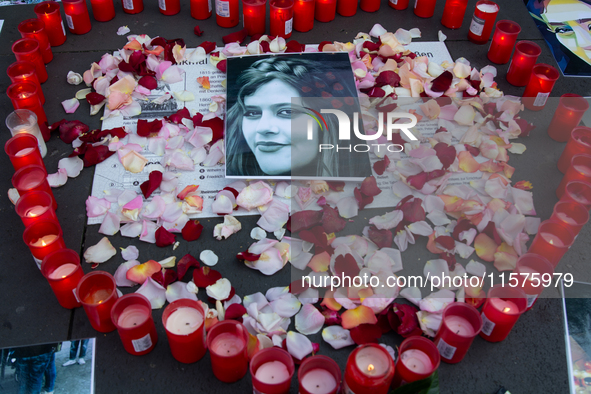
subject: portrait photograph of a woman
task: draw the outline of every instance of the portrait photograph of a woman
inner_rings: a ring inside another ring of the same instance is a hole
[[[332,114],[321,114],[321,109],[337,109],[347,114],[352,121],[354,112],[360,112],[354,78],[348,55],[344,53],[306,53],[298,54],[258,55],[228,58],[227,73],[226,158],[226,178],[270,179],[312,178],[331,179],[362,179],[372,174],[368,152],[356,152],[347,148],[363,141],[352,139],[338,142],[338,118]]]

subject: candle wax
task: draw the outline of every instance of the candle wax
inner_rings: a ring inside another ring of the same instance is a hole
[[[368,347],[360,350],[357,354],[355,358],[356,365],[362,373],[368,376],[380,376],[388,372],[388,361],[385,354],[374,348]]]
[[[589,166],[581,165],[574,165],[573,168],[578,172],[583,175],[587,177],[591,177],[591,168],[587,167]]]
[[[215,338],[211,344],[210,350],[215,352],[219,356],[229,357],[237,355],[244,351],[245,342],[238,337],[234,334],[226,332],[220,334]]]
[[[112,290],[108,289],[101,288],[99,289],[91,289],[91,290],[84,299],[83,301],[88,304],[99,304],[101,303],[110,297],[112,293]]]
[[[257,370],[255,376],[260,382],[267,384],[278,384],[284,382],[289,379],[290,375],[287,368],[285,364],[279,361],[273,361],[262,364]]]
[[[58,267],[47,276],[51,279],[60,279],[65,278],[70,274],[76,270],[78,266],[74,264],[67,263],[62,265]]]
[[[328,371],[324,369],[320,368],[316,368],[311,370],[304,375],[301,380],[301,384],[305,390],[312,394],[324,394],[331,393],[337,388],[337,384],[336,380],[332,374]]]
[[[474,329],[471,323],[466,319],[460,316],[450,316],[445,319],[446,324],[450,330],[454,333],[458,335],[465,336],[474,336]]]
[[[567,213],[561,212],[557,212],[556,215],[562,221],[570,225],[576,225],[578,224],[576,220],[566,214]]]
[[[30,245],[36,247],[43,247],[55,241],[58,237],[58,236],[53,234],[49,234],[40,238],[36,241],[31,243]]]
[[[30,147],[29,148],[25,148],[19,151],[15,154],[16,157],[20,157],[25,156],[33,152],[34,150],[34,148]]]
[[[548,233],[540,233],[540,237],[544,239],[545,241],[554,246],[560,247],[564,247],[564,244],[560,238],[552,234]]]
[[[120,315],[117,322],[120,327],[125,328],[132,328],[141,325],[148,319],[150,312],[147,308],[141,305],[130,305],[123,310]]]
[[[418,374],[427,374],[431,373],[433,369],[433,365],[428,355],[424,352],[420,350],[416,349],[409,349],[401,354],[401,362],[411,371]]]
[[[203,322],[203,317],[199,311],[193,308],[187,307],[180,307],[171,313],[166,322],[166,329],[170,332],[177,335],[187,335],[197,330]]]
[[[519,314],[519,308],[514,302],[510,301],[503,300],[499,298],[495,297],[489,299],[489,301],[495,308],[496,309],[504,313],[509,314]]]
[[[25,177],[19,185],[20,189],[24,190],[28,190],[40,184],[45,177],[42,173],[35,171],[26,176]]]
[[[32,207],[25,212],[25,216],[28,217],[36,217],[41,215],[45,213],[49,208],[50,207],[46,207],[38,205],[33,207]]]

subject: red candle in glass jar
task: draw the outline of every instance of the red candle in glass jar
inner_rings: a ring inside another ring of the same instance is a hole
[[[131,293],[118,298],[111,309],[111,320],[116,327],[125,350],[129,353],[137,356],[149,353],[155,346],[157,342],[157,334],[151,311],[151,303],[143,294]]]
[[[315,0],[295,0],[294,5],[294,30],[301,32],[305,32],[310,31],[313,27],[314,22]]]
[[[211,0],[191,0],[190,3],[191,16],[195,19],[200,20],[204,20],[209,18],[212,14],[212,5]]]
[[[372,343],[358,346],[348,357],[344,378],[344,392],[384,394],[389,393],[389,388],[395,373],[395,366],[392,358],[385,348],[376,344]]]
[[[40,124],[47,122],[47,118],[40,99],[39,91],[36,85],[31,82],[19,82],[11,84],[8,88],[7,94],[11,100],[14,109],[27,109],[35,113],[37,117],[37,123]]]
[[[477,2],[468,35],[469,40],[474,43],[480,45],[485,44],[489,39],[500,7],[492,1],[488,0],[481,0]]]
[[[338,14],[345,17],[349,17],[355,15],[357,11],[358,1],[359,0],[337,0],[337,9]]]
[[[543,256],[555,267],[557,266],[560,260],[574,242],[574,236],[570,228],[562,222],[550,220],[546,220],[539,225],[538,232],[528,249],[528,253],[534,253]]]
[[[266,0],[242,0],[244,24],[244,28],[246,28],[249,36],[260,34],[264,34],[266,26]]]
[[[463,22],[464,17],[467,6],[468,0],[447,0],[445,6],[441,22],[445,27],[452,29],[456,29],[460,28]]]
[[[336,12],[337,4],[337,0],[316,0],[315,5],[315,9],[314,16],[317,21],[322,22],[329,22],[334,20]]]
[[[574,128],[571,133],[568,142],[559,159],[557,165],[558,169],[563,173],[565,173],[570,165],[573,156],[579,154],[591,154],[591,128],[583,126],[579,126]]]
[[[116,288],[115,280],[111,274],[103,271],[93,271],[86,274],[79,282],[76,289],[76,293],[83,307],[91,325],[95,330],[105,333],[114,331],[116,328],[111,319],[111,309],[119,297]]]
[[[61,17],[59,4],[54,1],[45,1],[35,5],[34,11],[38,18],[43,22],[49,42],[52,47],[62,45],[66,39],[66,31]]]
[[[531,309],[538,297],[545,288],[544,284],[547,284],[552,281],[554,270],[554,268],[546,258],[537,254],[531,253],[526,253],[519,258],[513,271],[516,275],[519,282],[519,287],[525,292],[527,299],[527,310]]]
[[[204,320],[204,311],[200,303],[196,301],[188,299],[179,299],[169,304],[165,309],[162,316],[163,327],[165,327],[170,348],[173,356],[177,361],[184,363],[193,363],[201,359],[206,354],[206,336]]]
[[[562,222],[570,228],[574,236],[577,236],[582,228],[589,220],[589,212],[584,206],[574,201],[559,201],[554,207],[552,216],[549,218],[552,220]]]
[[[216,378],[222,382],[231,383],[241,379],[246,374],[248,367],[248,360],[247,349],[248,333],[245,327],[239,322],[232,320],[220,321],[210,328],[207,337],[207,344],[210,354],[213,372]]]
[[[23,234],[23,239],[25,243],[29,248],[38,267],[40,268],[43,260],[46,256],[55,251],[66,248],[66,246],[63,240],[63,232],[57,220],[46,219],[37,221],[26,228]]]
[[[397,10],[403,10],[407,8],[409,4],[409,0],[389,0],[389,6]]]
[[[303,361],[298,370],[299,394],[317,394],[321,393],[328,394],[335,394],[340,393],[341,383],[341,371],[337,363],[329,357],[321,355],[317,355],[307,358]]]
[[[277,36],[285,38],[291,37],[293,22],[293,0],[272,0],[270,4],[270,34],[273,36]]]
[[[21,196],[20,197],[15,206],[15,210],[21,219],[26,228],[28,227],[37,221],[44,220],[53,220],[58,221],[54,210],[52,206],[52,200],[50,195],[45,192],[37,191],[30,191]]]
[[[278,394],[289,394],[291,383],[295,368],[292,356],[286,351],[277,347],[273,347],[260,350],[253,356],[250,365],[250,373],[252,377],[253,389],[253,393]]]
[[[61,249],[48,254],[43,260],[41,264],[41,272],[48,281],[57,299],[61,306],[68,309],[72,309],[81,306],[80,302],[77,298],[75,291],[78,283],[84,274],[80,262],[80,258],[78,254],[72,250],[68,249]]]
[[[122,4],[124,12],[130,14],[136,14],[142,12],[144,8],[143,0],[122,0]]]
[[[45,29],[43,23],[40,19],[34,18],[32,19],[28,19],[22,22],[18,25],[18,29],[20,33],[22,38],[30,38],[34,39],[39,42],[39,47],[43,60],[45,64],[49,63],[53,59],[53,55],[47,34],[46,35]]]
[[[571,164],[565,173],[556,191],[557,196],[560,200],[564,194],[567,183],[574,180],[579,180],[591,183],[591,155],[580,154],[574,156],[571,160]]]
[[[30,134],[37,138],[38,146],[42,157],[45,157],[47,150],[44,140],[39,127],[36,114],[28,109],[19,109],[10,113],[5,120],[5,124],[10,131],[12,136],[23,133]]]
[[[8,140],[5,145],[5,151],[9,157],[13,166],[16,171],[23,167],[30,165],[37,165],[45,168],[45,166],[38,147],[38,142],[34,135],[26,133],[20,133]]]
[[[436,4],[436,0],[415,0],[414,9],[414,13],[418,16],[424,18],[429,18],[433,16]]]
[[[216,14],[216,22],[219,26],[227,28],[235,27],[239,21],[239,0],[215,0]]]
[[[174,15],[180,12],[180,0],[158,0],[159,7],[160,11],[163,15],[168,15],[166,16]]]
[[[28,61],[17,61],[10,65],[7,70],[7,74],[13,83],[25,81],[34,83],[37,86],[41,102],[41,104],[45,104],[45,97],[36,74],[36,69],[35,64]]]
[[[30,38],[24,38],[16,41],[12,46],[12,51],[15,55],[17,61],[29,61],[35,65],[37,77],[40,83],[47,81],[48,77],[47,70],[39,49],[39,42]]]
[[[508,335],[521,315],[527,308],[527,300],[526,295],[523,290],[517,287],[504,286],[497,284],[489,289],[487,298],[484,305],[482,312],[483,327],[480,333],[481,337],[490,342],[499,342],[504,340]]]
[[[529,81],[532,71],[538,57],[541,53],[541,49],[538,45],[531,41],[521,41],[516,44],[515,51],[508,70],[506,78],[509,83],[515,86],[526,86]]]
[[[560,142],[564,142],[568,141],[573,129],[578,126],[589,106],[588,101],[580,95],[568,93],[560,96],[559,104],[555,112],[551,122],[548,128],[548,135],[553,139]]]
[[[572,181],[567,184],[564,194],[560,201],[575,201],[584,206],[589,210],[591,209],[591,184],[583,181]]]
[[[368,12],[375,12],[379,10],[381,4],[381,0],[361,0],[360,3],[360,7],[363,11]]]
[[[395,387],[427,378],[439,367],[441,357],[439,351],[432,341],[426,338],[418,336],[413,336],[404,340],[399,347],[399,356],[396,365],[396,370],[393,385]]]
[[[96,21],[103,22],[109,21],[115,17],[115,9],[114,5],[113,0],[90,0],[93,16]]]
[[[512,51],[518,36],[522,28],[515,22],[508,20],[501,20],[496,23],[496,27],[487,56],[490,61],[497,64],[505,64],[510,60]]]
[[[52,198],[52,206],[55,211],[57,208],[57,204],[47,180],[47,173],[44,167],[36,165],[30,165],[17,170],[12,178],[12,184],[18,191],[20,196],[21,196],[30,191],[43,191],[49,194]]]
[[[461,302],[455,302],[448,305],[442,313],[442,322],[434,341],[443,361],[449,363],[458,363],[463,359],[474,339],[479,333],[482,327],[482,319],[478,310],[471,305]]]
[[[559,76],[558,70],[552,66],[541,63],[534,65],[531,76],[523,95],[522,101],[525,107],[526,108],[533,111],[538,111],[543,109],[556,81]]]
[[[85,0],[62,0],[64,7],[67,25],[70,32],[74,34],[84,34],[89,32],[91,28],[90,18]]]

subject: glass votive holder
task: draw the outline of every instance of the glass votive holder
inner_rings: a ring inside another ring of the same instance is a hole
[[[217,379],[223,382],[230,383],[237,381],[246,375],[248,368],[248,356],[247,351],[248,333],[245,327],[240,323],[234,320],[224,320],[213,325],[209,330],[207,337],[207,347],[210,353],[212,369],[214,374]]]
[[[323,22],[329,22],[334,20],[336,12],[337,4],[337,0],[316,0],[315,5],[315,11],[314,16],[316,21]]]
[[[587,182],[591,184],[591,155],[584,154],[580,154],[572,157],[571,164],[565,173],[557,189],[556,194],[559,199],[563,197],[567,183],[571,181],[578,180]]]
[[[156,329],[152,315],[152,309],[150,301],[143,294],[131,293],[118,298],[111,309],[111,320],[116,327],[124,348],[129,353],[136,356],[144,355],[152,351],[156,344],[158,339]]]
[[[531,309],[538,297],[543,291],[545,288],[544,284],[552,283],[553,278],[554,268],[548,260],[542,256],[532,253],[526,253],[519,258],[513,271],[517,276],[519,287],[523,290],[526,295],[527,301],[527,310]]]
[[[359,346],[351,352],[347,360],[343,382],[343,392],[385,394],[389,393],[389,389],[395,373],[395,365],[391,355],[387,352],[385,348],[377,344],[369,343]]]
[[[492,32],[499,9],[498,5],[492,1],[488,0],[479,0],[476,5],[468,35],[469,40],[474,43],[480,45],[487,43]]]
[[[529,81],[532,71],[538,57],[541,53],[541,48],[535,43],[531,41],[520,41],[515,45],[515,50],[506,77],[509,83],[515,86],[526,86]]]
[[[494,32],[492,40],[487,56],[490,61],[497,64],[505,64],[510,60],[514,45],[521,30],[521,27],[515,22],[508,20],[501,20],[496,23],[496,28]]]
[[[298,370],[299,394],[312,394],[320,392],[328,394],[336,394],[341,392],[341,370],[337,363],[329,357],[322,355],[316,355],[314,356],[305,358]]]
[[[338,14],[345,17],[349,17],[355,15],[357,11],[358,1],[360,0],[337,0],[337,8],[336,10]]]
[[[253,389],[253,393],[288,394],[295,368],[292,356],[286,351],[278,347],[271,347],[260,350],[254,354],[250,362],[250,372],[252,379]]]
[[[162,321],[165,328],[172,356],[178,361],[184,363],[193,363],[201,359],[205,355],[206,351],[205,313],[203,308],[199,302],[188,299],[179,299],[167,305],[162,315]]]
[[[559,100],[559,104],[555,112],[551,122],[548,128],[548,135],[553,139],[560,142],[564,142],[568,141],[574,128],[578,126],[582,119],[585,113],[589,108],[589,104],[586,98],[576,94],[568,93],[561,96]]]
[[[70,249],[60,249],[48,254],[43,260],[41,264],[41,272],[48,282],[61,306],[68,309],[72,309],[81,306],[75,291],[78,283],[84,275],[83,270],[80,264],[80,258],[78,254]]]
[[[43,60],[45,64],[49,63],[53,59],[53,55],[47,34],[46,35],[44,24],[39,18],[33,18],[22,21],[17,28],[20,33],[22,38],[31,38],[36,40],[39,44],[39,49],[41,53]]]
[[[522,101],[525,107],[526,108],[533,111],[538,111],[543,109],[556,81],[559,76],[558,70],[552,66],[541,63],[534,66],[528,83],[523,96]]]
[[[215,0],[216,14],[216,22],[220,27],[229,28],[237,26],[239,22],[239,0]]]
[[[389,6],[397,10],[403,10],[407,8],[408,8],[409,2],[409,0],[389,0],[388,5],[389,3]]]
[[[23,233],[23,240],[27,246],[29,248],[38,267],[41,268],[41,263],[46,256],[55,251],[67,248],[63,240],[63,232],[57,220],[46,219],[44,220],[39,220],[27,227]]]
[[[20,197],[15,206],[15,210],[21,219],[25,227],[28,227],[37,221],[48,219],[58,221],[54,210],[52,206],[52,200],[50,195],[45,192],[39,191],[31,191],[20,196]]]
[[[436,4],[436,0],[415,0],[414,9],[414,13],[418,16],[424,18],[429,18],[433,16]]]
[[[136,14],[142,12],[144,8],[143,0],[122,0],[122,4],[124,12],[128,14]]]
[[[540,224],[538,231],[531,244],[528,250],[528,253],[534,253],[544,257],[551,263],[553,267],[557,266],[560,260],[574,242],[574,236],[569,226],[563,222],[551,220],[546,220]]]
[[[579,154],[591,154],[591,128],[583,126],[579,126],[574,128],[570,134],[570,137],[558,161],[557,168],[564,174],[570,165],[573,156]]]
[[[455,302],[448,305],[442,313],[442,322],[435,338],[434,343],[439,351],[442,361],[453,364],[462,361],[470,347],[475,337],[480,333],[482,326],[482,319],[478,310],[471,305],[461,302]]]
[[[582,228],[589,220],[589,211],[582,205],[574,201],[559,201],[554,207],[550,220],[558,221],[562,222],[568,226],[576,238]]]
[[[9,114],[5,121],[6,126],[10,129],[12,137],[20,133],[27,133],[36,137],[38,142],[38,146],[42,157],[45,157],[47,150],[46,145],[38,125],[36,114],[32,111],[25,109],[17,109]]]
[[[381,4],[381,0],[361,0],[359,5],[361,9],[365,12],[375,12],[379,10]]]
[[[8,140],[5,145],[5,151],[11,161],[15,171],[17,171],[21,168],[30,165],[37,165],[45,168],[45,166],[38,147],[37,139],[33,135],[26,133],[20,133]]]
[[[37,86],[42,106],[45,102],[45,97],[42,90],[39,80],[37,77],[35,64],[28,61],[18,61],[11,64],[7,69],[7,73],[12,83],[23,82],[29,82],[33,83]]]
[[[264,34],[266,26],[266,0],[242,0],[242,5],[244,22],[244,26],[247,30],[249,36],[260,34]]]
[[[111,310],[119,296],[117,292],[115,279],[110,273],[98,270],[87,273],[79,282],[76,289],[76,293],[83,307],[91,325],[95,330],[104,333],[113,331],[117,328],[112,321],[111,316]]]
[[[115,9],[114,5],[113,0],[90,0],[93,16],[96,21],[103,22],[109,21],[115,17]]]
[[[67,23],[70,33],[77,34],[79,35],[88,33],[91,29],[91,24],[87,6],[85,0],[62,0]]]
[[[164,15],[168,15],[166,16],[174,15],[180,12],[180,0],[160,0],[158,1],[160,12]]]
[[[50,45],[53,47],[62,45],[66,40],[65,28],[61,16],[59,3],[52,1],[45,1],[38,4],[34,7],[34,11],[38,18],[43,22]]]
[[[505,340],[521,315],[527,308],[527,298],[522,288],[505,286],[498,284],[489,289],[487,297],[481,313],[483,323],[483,327],[480,333],[481,337],[490,342],[499,342]]]
[[[426,338],[418,336],[411,336],[403,341],[399,348],[399,356],[396,363],[396,371],[393,383],[393,387],[397,387],[409,383],[428,378],[432,373],[438,369],[441,358],[439,351],[432,341]]]
[[[38,125],[47,122],[47,118],[45,112],[41,103],[41,99],[39,94],[39,90],[35,84],[31,82],[24,81],[11,84],[7,90],[7,94],[11,100],[14,110],[23,109],[28,109],[36,114]]]
[[[12,46],[12,51],[18,61],[29,61],[35,65],[36,73],[38,79],[41,84],[48,80],[48,74],[39,47],[39,43],[37,40],[30,38],[23,38],[16,41]]]
[[[200,20],[204,20],[209,18],[212,14],[212,0],[190,0],[190,8],[191,16],[195,19]]]
[[[456,29],[460,28],[463,22],[464,17],[468,2],[468,0],[447,0],[445,5],[441,22],[445,27],[452,29]]]
[[[295,0],[294,5],[294,30],[301,32],[305,32],[309,31],[313,28],[314,20],[315,0]]]
[[[584,181],[572,181],[567,184],[564,195],[562,196],[561,201],[575,201],[584,206],[589,210],[591,209],[591,184]]]
[[[20,196],[22,196],[26,193],[32,191],[44,191],[52,197],[52,206],[55,211],[57,208],[57,204],[47,180],[47,173],[44,167],[36,165],[30,165],[17,170],[12,178],[12,184],[18,191]]]
[[[273,36],[277,36],[285,38],[291,37],[293,25],[293,7],[294,3],[293,0],[271,0],[270,5],[270,34]]]

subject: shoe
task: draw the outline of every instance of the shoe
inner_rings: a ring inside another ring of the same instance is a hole
[[[54,391],[50,391],[50,392],[44,390],[43,389],[42,394],[54,394]]]
[[[85,360],[83,358],[79,358],[81,359],[78,359],[78,363],[81,365],[84,365],[85,364]]]
[[[69,360],[63,364],[61,365],[64,367],[72,365],[76,363],[76,360]]]

